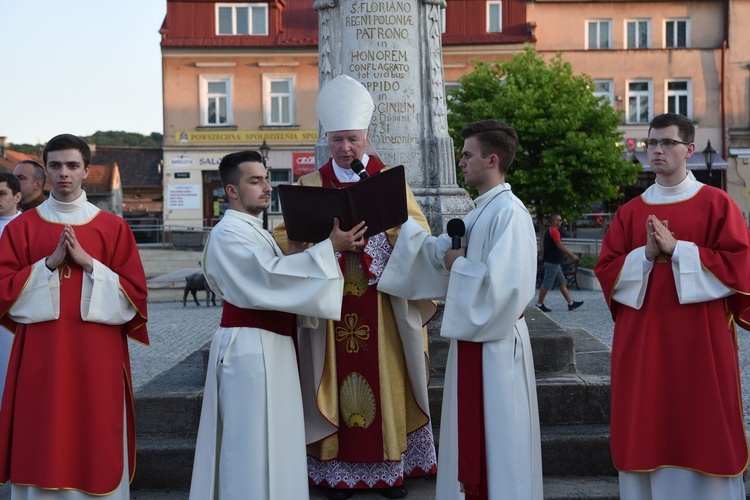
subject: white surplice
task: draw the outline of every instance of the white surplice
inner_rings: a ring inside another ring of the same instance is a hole
[[[443,399],[436,499],[441,500],[459,500],[464,498],[458,478],[457,367],[457,340],[482,342],[484,413],[486,432],[487,472],[490,499],[542,500],[541,444],[533,361],[527,326],[521,315],[535,293],[536,239],[531,217],[521,201],[511,193],[509,184],[501,184],[476,199],[476,208],[465,217],[467,256],[458,258],[449,273],[444,266],[444,254],[451,244],[449,236],[433,237],[410,220],[402,226],[400,237],[380,282],[379,289],[394,295],[411,298],[446,298],[440,336],[452,338],[447,364]]]
[[[190,495],[191,500],[231,500],[246,498],[278,500],[309,498],[302,402],[297,364],[292,338],[261,329],[244,327],[220,328],[216,331],[211,345]],[[317,318],[339,319],[343,289],[343,278],[330,241],[326,240],[299,254],[284,256],[258,218],[229,209],[211,233],[203,252],[203,268],[209,284],[219,297],[239,308],[280,311],[296,314],[301,325],[316,326]]]

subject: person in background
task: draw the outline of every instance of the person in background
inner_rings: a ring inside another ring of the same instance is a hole
[[[41,205],[46,199],[43,191],[46,179],[44,166],[33,160],[24,160],[15,167],[13,173],[20,181],[22,197],[19,208],[23,211],[27,211]]]
[[[20,184],[17,178],[12,174],[8,172],[0,172],[0,234],[1,236],[7,224],[14,219],[20,214],[17,207],[21,199]],[[0,325],[0,405],[2,398],[7,369],[7,366],[13,339],[13,334]]]
[[[0,236],[6,225],[19,214],[18,205],[21,199],[20,183],[14,175],[8,172],[0,172]]]
[[[736,321],[748,326],[750,283],[750,235],[743,215],[725,191],[699,183],[685,165],[695,151],[695,128],[691,120],[679,114],[662,114],[650,121],[647,144],[648,161],[657,181],[642,194],[619,208],[605,236],[595,271],[615,323],[611,362],[611,405],[610,444],[614,465],[619,471],[620,498],[624,500],[703,500],[708,499],[745,500],[744,474],[749,460],[740,383]]]
[[[564,276],[561,266],[565,254],[573,260],[578,262],[579,256],[569,250],[562,242],[561,235],[559,229],[562,224],[562,216],[558,213],[551,213],[549,220],[549,226],[542,238],[543,260],[544,271],[542,284],[540,289],[538,301],[536,307],[545,312],[552,311],[543,304],[548,291],[558,285],[561,293],[568,304],[568,310],[571,311],[581,306],[584,301],[574,301],[571,297],[567,287],[567,282]]]

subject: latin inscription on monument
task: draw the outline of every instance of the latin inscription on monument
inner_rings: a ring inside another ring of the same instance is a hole
[[[343,54],[345,71],[359,80],[371,93],[375,101],[376,108],[370,129],[376,149],[387,164],[417,164],[420,160],[420,119],[422,108],[419,93],[420,52],[418,23],[419,5],[414,1],[362,1],[351,3],[343,13],[343,40],[349,40],[348,49]]]

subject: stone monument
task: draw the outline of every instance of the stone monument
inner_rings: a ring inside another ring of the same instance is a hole
[[[371,92],[376,108],[369,131],[372,143],[385,165],[404,165],[408,181],[431,227],[433,234],[443,234],[448,220],[465,215],[473,206],[470,197],[456,184],[455,159],[452,140],[448,133],[442,59],[440,9],[445,7],[447,0],[314,0],[314,7],[319,13],[319,89],[337,75],[346,74],[360,81]],[[327,143],[322,133],[316,148],[316,163],[319,168],[329,157]]]

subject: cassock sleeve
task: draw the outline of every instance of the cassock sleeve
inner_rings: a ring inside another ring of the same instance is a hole
[[[414,218],[410,217],[402,226],[392,254],[378,284],[378,290],[389,295],[410,299],[443,299],[447,292],[450,273],[444,268],[444,257],[446,249],[450,247],[450,239],[446,236],[436,238],[431,236]]]
[[[520,216],[514,209],[500,210],[485,236],[485,248],[489,250],[485,262],[459,257],[452,266],[442,322],[441,336],[475,342],[497,341],[514,334],[514,326],[535,294],[536,242],[533,226],[528,216]]]
[[[626,233],[619,209],[602,241],[602,248],[595,267],[595,273],[600,283],[613,318],[615,320],[620,303],[638,309],[642,306],[649,279],[651,268],[644,268],[644,246],[633,247],[629,242],[630,238]]]
[[[240,308],[283,311],[295,314],[339,320],[341,311],[341,298],[343,294],[343,277],[334,255],[331,241],[327,239],[298,254],[287,256],[272,254],[248,229],[227,224],[222,231],[211,233],[204,255],[204,268],[212,289],[223,296],[224,300]]]
[[[55,320],[59,318],[60,296],[60,288],[59,275],[56,271],[50,274],[45,265],[45,260],[40,260],[32,265],[28,282],[20,291],[15,301],[8,311],[8,317],[15,322],[22,324],[30,324],[39,322]]]
[[[92,272],[93,280],[88,276],[84,276],[82,282],[81,307],[81,316],[84,321],[113,325],[122,325],[134,318],[137,312],[120,286],[120,277],[95,258]],[[118,300],[112,300],[115,296]]]

